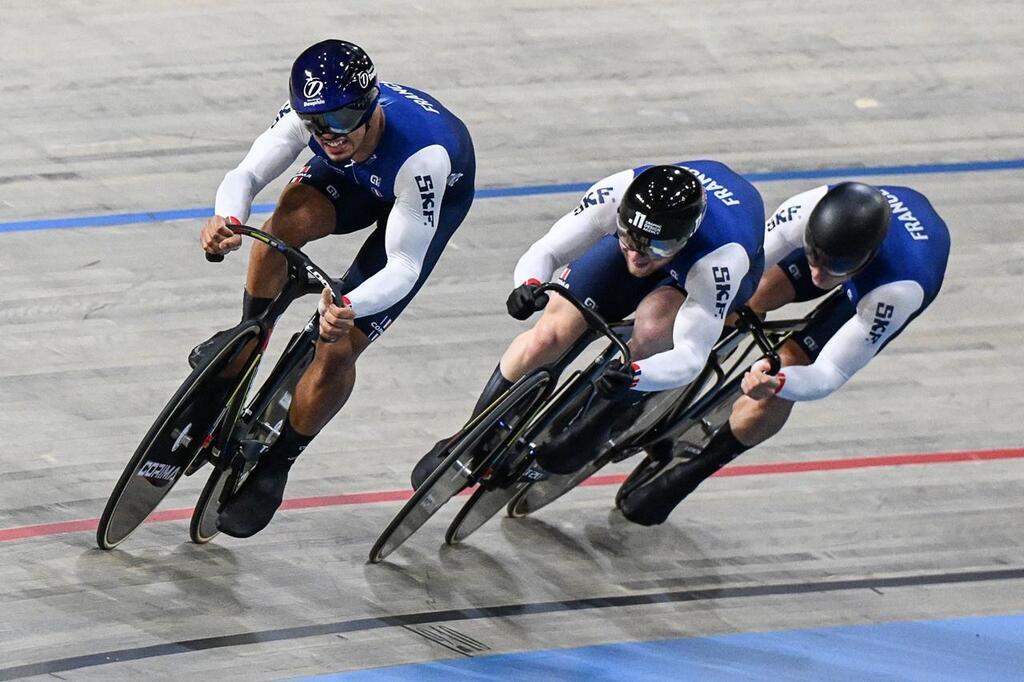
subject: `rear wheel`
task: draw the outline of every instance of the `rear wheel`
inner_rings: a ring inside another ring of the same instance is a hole
[[[252,342],[260,337],[262,327],[252,322],[241,324],[223,336],[221,345],[209,355],[207,360],[194,369],[165,406],[137,448],[111,493],[101,517],[97,531],[97,545],[103,549],[112,549],[130,535],[160,503],[190,466],[203,452],[207,435],[211,432],[223,411],[224,403],[236,385],[235,381],[217,376],[238,358],[240,353],[259,346]]]
[[[191,519],[189,531],[190,539],[197,544],[206,544],[220,533],[215,524],[223,502],[238,489],[250,469],[263,451],[263,445],[272,445],[279,435],[287,416],[296,384],[309,362],[303,362],[290,371],[263,412],[255,421],[248,434],[243,437],[241,447],[244,452],[242,460],[236,461],[236,468],[240,470],[239,475],[232,476],[232,470],[224,466],[214,467],[199,497]],[[231,491],[225,491],[225,485],[231,483]]]
[[[495,438],[505,441],[509,427],[504,421],[511,415],[525,415],[541,396],[551,379],[550,373],[543,370],[531,374],[521,380],[489,409],[476,418],[476,424],[468,429],[453,445],[451,452],[420,486],[382,533],[371,550],[369,559],[373,564],[381,561],[403,543],[446,503],[470,484],[477,470],[489,465],[493,458],[488,455],[482,463],[474,456],[482,445]]]

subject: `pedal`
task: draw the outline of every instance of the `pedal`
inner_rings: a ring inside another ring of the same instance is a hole
[[[258,461],[261,455],[268,450],[270,446],[262,441],[256,440],[244,440],[238,443],[238,452],[246,462],[254,464]]]
[[[701,455],[703,448],[695,443],[688,441],[677,441],[671,449],[671,456],[691,460]]]

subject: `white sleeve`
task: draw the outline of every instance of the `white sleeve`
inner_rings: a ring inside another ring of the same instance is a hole
[[[403,163],[396,176],[394,190],[396,200],[389,214],[384,238],[387,261],[383,268],[346,295],[358,318],[373,315],[396,304],[411,292],[419,277],[429,247],[436,230],[436,222],[439,217],[451,163],[448,153],[442,145],[431,145],[416,152]]]
[[[684,386],[694,380],[703,368],[714,345],[721,335],[726,315],[738,288],[750,265],[746,251],[738,243],[729,243],[708,254],[693,264],[685,279],[686,298],[676,315],[673,325],[673,348],[636,362],[640,370],[639,380],[635,388],[640,391],[660,391]]]
[[[255,140],[246,156],[238,166],[227,173],[217,190],[215,204],[215,214],[224,217],[233,216],[243,223],[248,220],[253,199],[268,183],[285,171],[307,144],[311,135],[302,124],[298,116],[285,104],[274,123]]]
[[[854,374],[868,364],[883,344],[901,329],[920,308],[924,300],[924,291],[916,281],[904,280],[883,285],[871,291],[859,301],[856,314],[849,320],[826,342],[814,363],[806,366],[789,366],[784,368],[785,381],[777,396],[792,401],[806,401],[824,398],[843,386]]]
[[[583,196],[579,205],[556,222],[547,233],[531,246],[518,262],[514,272],[514,286],[518,286],[527,280],[534,279],[545,282],[550,279],[556,268],[573,260],[581,255],[604,235],[615,233],[616,227],[616,216],[619,200],[633,178],[633,170],[626,170],[607,177],[594,184]]]
[[[802,248],[804,230],[811,212],[828,190],[828,186],[824,185],[798,194],[788,199],[779,206],[766,222],[766,233],[764,245],[765,253],[765,271],[775,265],[795,249]]]

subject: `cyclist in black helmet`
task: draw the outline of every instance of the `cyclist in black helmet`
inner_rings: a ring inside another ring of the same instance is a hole
[[[506,301],[509,314],[522,321],[543,308],[538,324],[518,336],[507,349],[480,396],[473,414],[480,412],[528,371],[558,358],[587,328],[581,314],[561,297],[538,295],[536,289],[566,263],[557,280],[608,320],[621,319],[636,311],[636,322],[630,344],[635,361],[630,368],[612,363],[597,385],[606,398],[590,408],[590,417],[538,451],[538,463],[555,473],[571,472],[587,463],[610,413],[636,403],[641,393],[685,386],[699,373],[722,330],[726,316],[752,294],[762,271],[764,202],[752,185],[726,166],[715,161],[689,161],[670,165],[644,166],[615,173],[591,186],[578,206],[557,221],[545,236],[532,245],[515,268],[515,287]],[[417,488],[445,455],[448,439],[441,440],[419,461],[411,477]]]
[[[664,522],[673,508],[704,480],[741,453],[773,436],[784,426],[796,401],[823,399],[843,386],[934,300],[943,281],[950,245],[948,228],[925,197],[910,188],[846,182],[805,191],[785,201],[767,222],[764,276],[747,305],[761,314],[791,302],[812,300],[841,285],[846,295],[818,310],[808,327],[785,343],[780,353],[784,369],[776,377],[766,374],[767,362],[757,362],[743,378],[744,395],[735,404],[729,420],[712,438],[697,457],[665,468],[658,476],[618,501],[626,518],[646,526]]]

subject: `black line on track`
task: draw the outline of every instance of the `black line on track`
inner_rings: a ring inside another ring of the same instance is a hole
[[[708,600],[837,592],[849,590],[942,585],[1024,579],[1024,568],[857,579],[811,583],[790,583],[736,587],[723,587],[518,604],[470,609],[457,609],[356,619],[323,624],[276,629],[222,636],[201,638],[50,660],[0,669],[0,680],[7,680],[164,656],[255,644],[404,626],[566,612],[589,609],[597,609]]]

